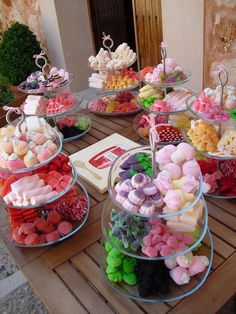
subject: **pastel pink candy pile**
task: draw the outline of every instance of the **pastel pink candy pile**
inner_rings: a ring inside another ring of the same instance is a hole
[[[200,94],[199,98],[196,98],[194,102],[193,108],[200,113],[204,117],[211,120],[215,120],[220,122],[224,122],[230,120],[230,116],[228,112],[224,110],[221,109],[220,105],[207,96],[204,91]]]
[[[154,104],[150,107],[150,110],[158,112],[169,112],[171,111],[171,107],[168,105],[166,101],[162,100],[155,100]]]
[[[200,273],[204,271],[209,264],[209,259],[205,256],[201,256],[195,255],[195,257],[191,251],[183,255],[181,255],[175,258],[166,259],[164,262],[166,266],[166,267],[170,269],[170,276],[176,284],[181,285],[189,283],[191,277]]]
[[[64,117],[59,120],[58,123],[59,128],[61,129],[66,126],[70,127],[75,125],[77,123],[77,119],[75,117],[71,116],[66,116],[68,117]]]
[[[48,101],[48,106],[46,112],[48,114],[52,114],[65,111],[66,110],[68,110],[72,108],[76,105],[76,98],[69,92],[63,92],[60,97],[54,98],[50,98]]]
[[[138,127],[144,127],[142,128],[150,127],[150,125],[148,121],[143,117],[146,115],[142,115],[138,121],[137,124]],[[166,123],[167,121],[165,116],[163,115],[159,115],[155,116],[155,124],[159,124]],[[150,118],[150,114],[148,114],[147,117]]]
[[[148,234],[148,235],[143,238],[143,245],[142,252],[149,257],[163,256],[164,257],[172,255],[178,252],[182,251],[187,247],[185,246],[193,243],[193,237],[190,235],[182,233],[174,233],[170,232],[167,226],[161,223],[159,219],[149,219],[149,223],[151,224],[151,229]]]

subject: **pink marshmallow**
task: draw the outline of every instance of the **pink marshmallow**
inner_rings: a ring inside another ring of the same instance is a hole
[[[177,263],[176,258],[169,258],[164,260],[165,266],[169,269],[173,269],[173,268],[177,267],[178,264]]]
[[[193,176],[197,179],[198,179],[201,173],[201,170],[199,164],[195,161],[197,160],[189,160],[191,161],[187,161],[183,164],[182,169],[184,177],[185,176]]]
[[[179,266],[171,270],[170,271],[170,276],[176,284],[181,285],[189,283],[190,279],[190,277],[187,269],[183,268],[180,266]]]
[[[162,169],[168,171],[170,175],[170,178],[174,180],[179,179],[181,176],[182,172],[180,166],[174,163],[169,163],[165,165],[164,165]]]
[[[195,275],[204,271],[205,271],[206,267],[209,265],[209,261],[207,257],[205,256],[194,256],[193,259],[192,263],[188,270],[190,277],[194,276]]]
[[[183,255],[179,256],[177,256],[176,260],[179,266],[183,267],[184,268],[189,268],[193,261],[193,255],[191,251]]]

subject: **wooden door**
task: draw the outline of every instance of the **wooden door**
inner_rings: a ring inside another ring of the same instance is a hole
[[[138,57],[138,61],[140,69],[146,66],[151,65],[156,65],[161,62],[160,49],[160,44],[162,41],[162,25],[161,4],[161,0],[133,0],[134,23],[135,25],[136,45]]]

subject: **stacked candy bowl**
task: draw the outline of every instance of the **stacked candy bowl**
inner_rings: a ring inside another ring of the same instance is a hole
[[[137,104],[136,93],[128,91],[124,91],[120,92],[114,93],[109,93],[105,95],[101,96],[97,96],[88,102],[88,110],[93,113],[101,115],[116,116],[123,115],[127,115],[136,113],[141,110]]]
[[[66,114],[64,116],[56,117],[56,122],[59,130],[63,135],[63,143],[73,141],[83,137],[91,128],[92,124],[92,122],[91,118],[87,115],[83,114],[79,112],[74,112],[76,113]]]
[[[11,242],[16,246],[30,248],[34,248],[47,246],[61,242],[73,235],[81,229],[87,220],[89,212],[89,198],[86,190],[81,183],[77,182],[77,184],[70,189],[63,197],[49,204],[35,208],[22,209],[20,210],[15,208],[9,207],[7,211],[3,209],[0,213],[1,220],[4,224],[3,232],[6,240]]]
[[[130,257],[125,255],[115,248],[107,241],[102,242],[100,253],[100,267],[106,281],[111,288],[129,298],[145,302],[167,302],[176,301],[189,296],[199,289],[205,282],[209,274],[213,259],[213,244],[209,228],[203,240],[202,246],[196,251],[187,253],[184,255],[163,260],[147,260]],[[122,243],[118,242],[121,248]],[[190,267],[186,266],[190,262]],[[183,259],[186,262],[182,263]]]
[[[27,77],[26,81],[22,82],[18,87],[19,90],[25,93],[30,94],[43,94],[48,92],[52,92],[71,83],[73,79],[73,74],[69,73],[63,69],[59,69],[50,66],[50,71],[47,70],[48,66],[48,62],[44,50],[38,55],[34,55],[36,65],[41,69],[33,73]],[[43,61],[43,65],[39,63],[39,60]]]
[[[202,196],[202,180],[200,167],[195,159],[194,149],[188,143],[181,143],[176,146],[168,145],[160,149],[156,150],[154,130],[150,132],[150,147],[141,147],[129,150],[115,160],[111,168],[108,180],[108,190],[110,198],[105,203],[102,215],[102,221],[103,242],[101,246],[101,269],[106,279],[112,288],[131,298],[148,302],[161,302],[178,300],[191,294],[202,286],[209,273],[213,256],[213,246],[210,233],[208,229],[208,212],[206,204]]]
[[[218,76],[219,84],[215,90],[210,88],[205,88],[200,95],[196,95],[188,99],[187,104],[191,111],[197,118],[191,120],[190,128],[187,132],[183,130],[182,134],[186,141],[194,147],[203,157],[199,157],[199,163],[204,176],[204,193],[208,196],[220,198],[236,198],[235,162],[236,158],[236,117],[234,113],[236,109],[236,94],[234,86],[227,86],[228,76],[226,71],[220,66],[216,73]]]
[[[89,202],[87,192],[79,182],[77,187],[75,187],[77,176],[75,168],[73,164],[66,155],[60,153],[62,146],[62,142],[56,131],[42,118],[35,116],[31,116],[26,118],[22,110],[18,108],[8,107],[3,108],[8,110],[6,118],[9,125],[0,129],[0,164],[1,168],[0,187],[0,195],[2,203],[1,215],[4,220],[4,235],[17,246],[33,247],[46,246],[63,240],[70,236],[79,230],[85,222],[87,218],[89,209]],[[9,116],[14,112],[21,115],[20,120],[14,127]]]
[[[128,43],[123,43],[116,48],[115,52],[110,51],[114,44],[113,40],[110,36],[103,33],[103,46],[100,50],[96,56],[90,56],[88,60],[90,67],[94,70],[99,72],[97,73],[93,73],[89,78],[89,87],[108,92],[112,92],[123,91],[131,90],[140,85],[139,76],[132,68],[128,68],[136,61],[136,55],[133,51],[127,44]]]
[[[187,99],[193,94],[189,90],[183,89],[173,89],[173,86],[179,86],[190,79],[190,74],[184,72],[177,64],[175,59],[166,58],[166,46],[163,42],[161,46],[162,64],[160,64],[155,68],[149,66],[140,71],[139,75],[146,85],[140,88],[137,99],[139,106],[149,114],[145,115],[141,115],[134,120],[134,127],[137,133],[144,139],[148,140],[150,129],[156,128],[158,135],[157,139],[159,144],[176,144],[182,142],[183,138],[180,130],[171,124],[171,115],[176,115],[184,113],[189,110],[186,104]],[[151,116],[155,114],[155,119]]]
[[[177,147],[173,145],[168,145],[158,150],[155,154],[155,162],[152,166],[152,152],[149,146],[136,148],[128,151],[121,155],[112,166],[109,174],[108,183],[108,191],[111,198],[117,205],[126,211],[142,217],[159,217],[159,218],[171,216],[174,212],[182,213],[187,211],[198,203],[202,193],[201,189],[202,179],[200,167],[195,159],[195,153],[193,148],[188,144],[184,143],[180,143]],[[153,167],[157,169],[157,174],[153,175]]]

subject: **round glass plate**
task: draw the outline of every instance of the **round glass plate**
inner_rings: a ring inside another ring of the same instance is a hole
[[[139,106],[139,107],[148,112],[151,113],[158,115],[173,115],[184,112],[188,111],[190,109],[186,106],[185,108],[173,111],[165,112],[160,112],[151,110],[144,107],[142,103],[141,99],[138,95],[137,98],[137,102]]]
[[[139,132],[139,129],[137,125],[137,122],[144,113],[142,112],[134,118],[133,125],[134,129],[138,135],[148,143],[150,142],[149,139],[149,137],[145,137],[144,135]],[[176,145],[184,141],[185,140],[179,140],[181,141],[165,142],[158,142],[158,145],[166,145],[171,144]]]
[[[183,213],[189,210],[195,205],[197,204],[199,200],[202,195],[202,174],[199,178],[199,188],[197,192],[195,194],[195,199],[185,207],[178,210],[178,212],[173,213],[169,213],[163,214],[159,212],[147,215],[127,210],[116,200],[116,195],[117,193],[115,189],[115,185],[120,181],[120,178],[119,173],[122,171],[121,166],[128,158],[137,153],[147,153],[151,155],[150,146],[141,146],[143,147],[134,148],[127,151],[118,157],[112,165],[109,172],[108,181],[108,191],[109,195],[116,206],[121,208],[132,215],[135,215],[141,217],[150,218],[154,217],[159,218],[167,218],[182,214]]]
[[[75,96],[77,100],[76,103],[77,104],[73,107],[60,112],[57,112],[52,114],[48,114],[47,112],[39,114],[27,114],[25,113],[26,116],[34,116],[43,117],[47,117],[51,118],[52,117],[56,117],[64,115],[69,113],[73,111],[82,103],[83,99],[83,97],[75,95],[77,96]],[[23,105],[23,104],[22,104],[21,108],[24,112]]]
[[[106,67],[92,67],[90,64],[89,62],[88,65],[92,70],[97,71],[105,71],[109,72],[122,70],[129,67],[134,64],[137,60],[137,58],[135,58],[135,60],[119,68],[114,69],[110,69],[105,66]]]
[[[70,237],[76,233],[83,227],[87,220],[89,213],[90,206],[89,197],[87,192],[84,186],[78,181],[77,182],[77,191],[78,195],[84,196],[86,198],[88,206],[87,205],[87,210],[85,214],[82,219],[83,220],[77,221],[70,221],[73,227],[73,230],[68,234],[62,237],[55,241],[41,244],[29,245],[21,244],[17,243],[12,240],[11,239],[11,235],[12,229],[10,225],[9,220],[8,214],[6,210],[1,210],[0,213],[0,220],[5,222],[1,232],[2,232],[5,238],[10,242],[16,246],[20,247],[29,248],[35,248],[49,246],[54,244],[59,243]]]
[[[199,98],[200,94],[195,94],[191,96],[186,100],[186,104],[189,109],[190,110],[191,110],[194,115],[199,118],[203,120],[205,120],[213,124],[220,125],[230,123],[228,122],[232,119],[228,119],[227,121],[219,121],[214,119],[210,119],[205,117],[198,111],[193,108],[193,107],[195,100],[195,99]],[[236,125],[236,120],[235,123]]]
[[[236,195],[232,196],[225,195],[218,193],[220,192],[215,192],[213,193],[204,193],[204,196],[207,197],[211,198],[226,199],[230,199],[228,200],[232,199],[236,199]]]
[[[174,253],[174,254],[163,257],[163,256],[150,257],[142,253],[140,244],[136,252],[130,248],[121,248],[109,237],[109,233],[111,220],[111,215],[112,209],[115,209],[117,212],[124,211],[118,207],[109,197],[105,204],[103,209],[101,223],[103,235],[106,240],[115,248],[122,253],[128,256],[139,259],[146,260],[163,260],[169,258],[173,258],[187,253],[195,248],[200,244],[204,237],[207,231],[208,225],[208,210],[207,205],[204,199],[201,199],[204,204],[204,208],[200,218],[199,217],[198,224],[199,235],[197,240],[184,250],[178,253]],[[148,223],[149,218],[144,218],[142,216],[141,221]],[[166,222],[163,218],[160,222],[164,224]],[[133,215],[132,214],[128,216],[131,220]],[[178,212],[174,214],[178,216]],[[147,232],[144,236],[148,235]],[[178,232],[184,234],[186,233],[180,232]]]
[[[108,92],[112,92],[127,91],[132,90],[136,88],[140,85],[140,81],[139,81],[133,85],[129,86],[125,88],[118,89],[114,89],[98,88],[94,88],[96,90],[105,92],[110,93]],[[94,87],[90,87],[92,88]]]
[[[106,112],[100,112],[94,111],[89,108],[91,104],[97,100],[102,98],[105,97],[109,96],[113,96],[117,95],[113,92],[109,92],[111,93],[102,94],[95,97],[90,100],[87,105],[87,109],[92,113],[99,115],[112,116],[119,116],[130,115],[135,114],[141,111],[141,110],[139,107],[138,109],[127,112],[110,112],[112,113]],[[135,92],[133,92],[134,97],[136,97],[137,93]]]
[[[61,138],[57,132],[55,130],[55,134],[56,138],[54,142],[57,145],[58,149],[51,157],[46,160],[31,167],[16,169],[12,170],[0,168],[0,174],[3,173],[1,174],[23,173],[35,170],[39,168],[40,168],[48,163],[54,159],[60,152],[62,148],[62,142]]]
[[[214,153],[198,150],[193,144],[191,140],[188,136],[185,130],[181,129],[181,133],[185,141],[189,144],[199,153],[203,155],[208,158],[211,158],[224,161],[225,160],[232,160],[236,159],[236,154],[235,156],[229,155],[230,156],[223,155],[219,152],[220,153]]]
[[[73,163],[74,162],[69,161],[69,163],[72,168],[72,174],[70,175],[72,178],[72,180],[68,186],[60,193],[55,197],[42,203],[34,205],[22,206],[15,206],[10,204],[9,207],[14,208],[25,209],[31,207],[29,208],[34,208],[41,207],[47,204],[49,204],[57,200],[67,193],[74,185],[77,179],[77,172]]]
[[[105,251],[103,242],[101,243],[100,254],[100,268],[103,275],[108,285],[116,291],[129,298],[140,301],[149,302],[168,302],[181,300],[185,297],[189,296],[199,289],[203,285],[207,278],[209,274],[212,265],[213,259],[213,243],[210,231],[207,229],[206,235],[203,242],[209,243],[209,247],[204,244],[204,251],[203,248],[198,249],[197,254],[207,256],[209,260],[209,264],[206,268],[205,271],[191,278],[189,283],[184,285],[180,286],[174,283],[170,277],[169,286],[169,293],[165,295],[154,295],[146,298],[139,296],[138,286],[130,286],[124,283],[117,283],[111,282],[108,278],[106,274],[106,260],[107,252]]]
[[[162,88],[169,87],[173,87],[178,86],[184,84],[189,81],[191,76],[191,72],[189,70],[185,70],[184,73],[188,76],[184,79],[176,82],[170,83],[151,83],[144,80],[142,81],[146,84],[156,87]]]
[[[69,73],[69,80],[66,81],[61,84],[56,88],[44,88],[46,89],[42,91],[38,89],[31,89],[27,90],[22,88],[22,85],[26,83],[28,81],[24,81],[18,85],[18,90],[19,90],[24,93],[29,94],[44,94],[46,92],[53,92],[57,90],[62,87],[66,86],[66,85],[71,83],[72,82],[74,77],[73,78],[73,74]]]
[[[91,129],[92,125],[92,119],[87,115],[85,115],[81,113],[76,112],[76,113],[69,115],[70,116],[65,115],[67,119],[68,118],[73,117],[80,118],[78,117],[86,118],[89,123],[89,125],[87,129],[83,132],[77,135],[71,137],[65,138],[62,139],[63,144],[64,143],[80,139],[81,138]],[[60,118],[56,118],[56,122],[60,132],[63,134],[60,128],[59,129],[58,121],[59,123],[61,116]]]

